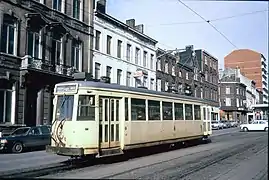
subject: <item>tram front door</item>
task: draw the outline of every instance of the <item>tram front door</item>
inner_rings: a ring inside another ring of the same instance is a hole
[[[119,116],[120,118],[119,112],[120,114],[119,108],[120,110],[119,106],[121,98],[101,97],[100,96],[99,103],[99,117],[100,123],[99,128],[99,132],[100,148],[110,148],[119,147],[120,145],[119,137],[120,125]]]

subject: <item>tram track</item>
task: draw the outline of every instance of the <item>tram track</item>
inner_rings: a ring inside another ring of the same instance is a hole
[[[88,166],[92,165],[95,163],[93,161],[83,160],[70,160],[72,159],[62,162],[53,164],[40,166],[35,168],[27,168],[9,171],[5,172],[1,174],[0,179],[3,178],[27,178],[38,177],[50,174],[68,171],[68,170],[72,170],[77,169]]]
[[[99,159],[88,159],[70,160],[59,163],[32,168],[23,169],[8,171],[1,174],[0,178],[28,178],[39,177],[54,174],[64,173],[68,171],[82,169],[90,167],[94,169],[101,167],[109,166],[117,161],[122,162],[126,161],[127,159],[131,159],[141,157],[141,155],[138,155],[134,157],[111,157]],[[239,148],[234,148],[234,151],[229,150],[230,153],[226,154],[221,154],[217,156],[210,154],[209,150],[205,151],[205,150],[198,152],[193,153],[196,154],[200,154],[205,153],[209,156],[201,156],[201,159],[196,159],[189,164],[192,166],[195,162],[202,161],[204,162],[204,164],[195,165],[195,169],[194,167],[188,168],[188,172],[182,172],[182,178],[185,173],[186,175],[190,174],[194,171],[201,169],[211,164],[213,164],[226,159],[241,150],[248,149],[255,145],[255,143],[247,144],[249,145],[244,145],[247,141],[247,139],[257,139],[253,141],[255,141],[257,144],[258,139],[263,138],[251,137],[241,137],[241,142],[237,145],[243,147]],[[131,169],[130,171],[126,171],[116,174],[112,174],[106,177],[101,178],[106,178],[117,177],[137,169]],[[160,153],[164,153],[168,151],[160,151],[147,154],[143,154],[144,157],[150,155]],[[149,166],[154,166],[162,163],[166,163],[165,161],[161,161]],[[205,162],[202,160],[203,158],[208,159],[212,159]],[[183,165],[184,167],[188,167],[188,163]],[[142,166],[138,169],[145,168],[147,166]],[[173,158],[179,159],[183,157]],[[186,148],[192,147],[191,145]],[[215,142],[218,142],[217,138]],[[178,148],[173,150],[179,150]],[[174,159],[171,159],[168,162]],[[168,170],[170,169],[165,169]]]
[[[157,173],[159,177],[157,179],[172,179],[176,177],[175,179],[181,179],[191,174],[201,170],[207,167],[220,162],[231,157],[239,156],[250,149],[255,151],[255,147],[259,146],[259,143],[264,141],[263,139],[264,137],[255,138],[254,143],[247,143],[244,141],[238,144],[238,146],[220,150],[222,151],[213,151],[215,152],[207,151],[199,152],[195,153],[196,157],[195,159],[186,162],[182,162],[181,159],[188,158],[195,154],[190,154],[186,156],[163,161],[148,165],[122,172],[100,177],[100,178],[105,179],[115,179],[113,178],[119,179],[123,178],[148,179],[155,179],[151,177],[154,177]],[[158,170],[160,165],[165,165],[167,167],[162,170]],[[178,167],[175,169],[175,163],[171,161],[179,161],[179,159],[182,163],[176,163]],[[150,172],[142,176],[136,176],[135,174],[144,174],[145,171]],[[139,173],[140,169],[144,173]],[[269,145],[264,145],[263,148]],[[170,174],[172,174],[177,174],[174,176]],[[129,176],[130,174],[134,175]],[[197,155],[199,156],[197,159]]]

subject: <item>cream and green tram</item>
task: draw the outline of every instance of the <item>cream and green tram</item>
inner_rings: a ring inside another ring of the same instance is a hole
[[[47,152],[54,153],[60,155],[77,157],[76,156],[94,155],[97,157],[122,153],[126,150],[135,148],[146,147],[168,143],[174,143],[184,141],[208,138],[212,134],[209,116],[207,114],[210,107],[206,101],[192,97],[138,88],[127,87],[115,84],[109,84],[100,82],[86,81],[73,81],[56,84],[54,91],[52,128],[51,137],[51,144],[46,148]]]

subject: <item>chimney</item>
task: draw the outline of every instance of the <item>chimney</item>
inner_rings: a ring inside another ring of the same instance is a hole
[[[105,14],[106,12],[106,0],[97,0],[96,5],[96,10],[100,12]]]
[[[141,33],[143,34],[144,32],[144,25],[142,24],[135,26],[135,29]]]
[[[128,19],[127,21],[126,19],[126,24],[132,28],[135,28],[135,19]]]

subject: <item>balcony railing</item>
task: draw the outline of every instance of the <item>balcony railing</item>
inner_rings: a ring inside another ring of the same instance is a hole
[[[51,61],[34,58],[31,56],[27,55],[22,58],[21,67],[21,69],[34,69],[46,72],[59,74],[68,76],[72,76],[73,73],[78,72],[75,67],[70,66],[62,64],[54,64],[56,65],[51,64]]]

